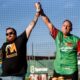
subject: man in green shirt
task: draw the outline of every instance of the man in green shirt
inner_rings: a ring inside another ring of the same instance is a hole
[[[77,60],[78,62],[77,57],[77,53],[79,53],[80,55],[80,39],[77,37],[69,33],[72,31],[72,22],[69,20],[65,20],[62,25],[62,31],[61,31],[54,27],[54,26],[49,19],[45,14],[42,8],[40,6],[40,11],[41,9],[40,13],[42,18],[44,22],[47,26],[48,27],[52,37],[54,38],[56,45],[56,59],[54,61],[54,75],[52,79],[53,80],[57,80],[59,78],[67,79],[74,80],[78,80],[78,69]],[[39,3],[38,5],[40,5]],[[61,80],[63,80],[61,79],[59,79]]]

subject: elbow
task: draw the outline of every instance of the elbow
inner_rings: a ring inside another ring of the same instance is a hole
[[[50,23],[49,22],[48,27],[49,29],[52,34],[53,27],[54,26]]]
[[[80,52],[78,52],[78,56],[80,56]]]

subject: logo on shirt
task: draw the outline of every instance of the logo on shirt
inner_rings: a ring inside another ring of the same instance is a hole
[[[9,58],[17,56],[17,50],[15,44],[16,43],[13,43],[6,46],[6,58]]]
[[[66,42],[68,43],[65,43],[65,45],[70,47],[74,45],[70,42]]]
[[[73,44],[69,42],[66,42],[68,43],[64,43],[61,47],[60,50],[64,52],[71,51],[73,50]]]

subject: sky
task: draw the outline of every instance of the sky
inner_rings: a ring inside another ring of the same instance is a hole
[[[61,30],[61,27],[64,20],[67,19],[71,20],[73,24],[73,29],[72,33],[75,35],[80,37],[80,0],[0,0],[0,48],[5,41],[6,41],[5,32],[6,28],[10,26],[16,29],[18,35],[20,35],[26,28],[32,20],[34,17],[36,11],[34,6],[35,2],[40,2],[45,13],[49,18],[51,22],[52,22],[55,27]],[[27,49],[28,53],[26,54],[30,55],[34,54],[32,55],[42,56],[47,55],[49,56],[54,55],[55,50],[56,52],[55,43],[52,37],[51,37],[48,29],[42,20],[41,17],[40,17],[35,27],[32,32],[27,44]]]

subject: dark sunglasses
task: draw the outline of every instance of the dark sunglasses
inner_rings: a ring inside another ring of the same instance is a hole
[[[14,32],[8,32],[10,33],[6,33],[6,36],[14,34]]]

